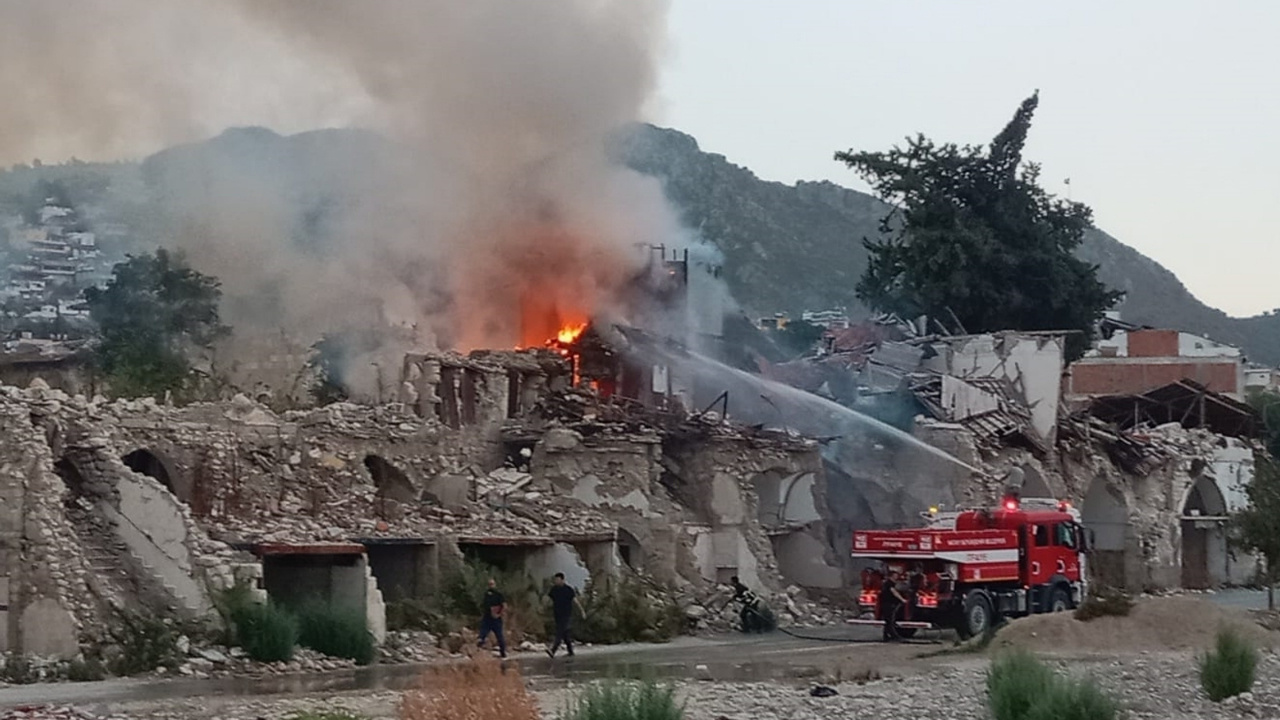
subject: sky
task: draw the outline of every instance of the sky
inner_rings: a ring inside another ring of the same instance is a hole
[[[1171,269],[1202,301],[1236,316],[1254,315],[1280,306],[1280,217],[1273,208],[1280,191],[1280,3],[1273,0],[1192,1],[1188,0],[905,0],[870,2],[863,0],[673,0],[669,21],[670,45],[664,58],[654,121],[694,135],[704,151],[719,153],[770,181],[829,180],[862,190],[866,185],[831,157],[837,149],[884,150],[919,131],[939,142],[986,143],[1005,125],[1021,100],[1039,88],[1040,102],[1025,157],[1042,165],[1042,183],[1048,190],[1091,205],[1098,227]]]

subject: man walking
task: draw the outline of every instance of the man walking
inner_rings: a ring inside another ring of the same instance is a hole
[[[576,590],[566,584],[564,573],[556,573],[553,579],[553,584],[548,594],[552,602],[553,616],[555,627],[555,637],[552,647],[546,651],[553,659],[563,641],[568,656],[572,657],[574,653],[570,630],[574,605],[585,615],[585,611],[582,607]]]
[[[499,652],[501,658],[507,658],[506,645],[503,628],[503,613],[505,609],[505,598],[496,588],[496,579],[490,578],[488,582],[488,587],[482,599],[483,611],[477,647],[483,648],[490,632],[496,636]]]

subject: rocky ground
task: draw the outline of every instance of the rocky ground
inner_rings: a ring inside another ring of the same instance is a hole
[[[968,652],[950,645],[909,644],[887,647],[877,643],[842,645],[770,641],[759,636],[715,643],[691,641],[672,648],[626,652],[600,666],[605,669],[623,665],[683,666],[689,677],[675,681],[690,720],[797,720],[908,714],[917,719],[987,718],[985,675],[991,655],[1012,647],[1037,653],[1062,673],[1093,677],[1120,702],[1131,720],[1280,718],[1280,656],[1273,651],[1280,634],[1266,630],[1246,610],[1220,608],[1198,598],[1150,598],[1140,601],[1128,617],[1106,617],[1083,624],[1066,614],[1016,620],[998,634],[995,643],[984,652]],[[395,718],[400,693],[373,691],[245,697],[203,696],[161,700],[99,701],[76,708],[36,708],[0,712],[0,720],[80,720],[87,717],[151,720],[190,718],[198,720],[271,720],[299,717],[300,713],[343,711],[365,718]],[[1220,704],[1211,702],[1200,689],[1196,656],[1212,643],[1218,629],[1230,624],[1262,651],[1254,691]],[[568,672],[568,677],[528,676],[527,683],[547,718],[556,718],[585,680],[581,673]],[[697,679],[715,659],[753,660],[784,670],[771,682],[736,682]],[[811,695],[817,681],[836,691],[826,698]]]
[[[833,683],[834,697],[811,696],[813,685],[804,681],[753,683],[681,681],[677,690],[686,704],[688,720],[826,720],[832,717],[874,717],[893,707],[893,712],[924,720],[958,720],[987,718],[984,685],[987,659],[980,656],[960,656],[947,659],[921,660],[913,671],[866,682],[846,681]],[[1200,692],[1193,653],[1165,652],[1100,658],[1052,658],[1062,672],[1095,677],[1122,702],[1131,720],[1247,719],[1280,717],[1280,656],[1265,654],[1253,693],[1219,704],[1210,701]],[[209,698],[123,703],[85,710],[46,708],[0,712],[0,720],[33,720],[99,717],[139,720],[197,719],[202,720],[274,720],[295,717],[302,713],[339,710],[369,718],[394,718],[400,693],[375,692],[248,699]],[[537,678],[529,682],[546,718],[556,717],[576,687]]]

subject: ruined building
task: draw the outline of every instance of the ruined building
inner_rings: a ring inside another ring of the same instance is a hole
[[[374,407],[343,403],[278,415],[249,400],[174,408],[150,400],[110,402],[70,395],[37,382],[31,388],[0,387],[0,650],[69,656],[99,638],[117,609],[155,609],[187,616],[208,614],[216,592],[241,580],[282,601],[303,594],[364,609],[376,635],[385,628],[385,604],[399,598],[430,598],[447,566],[467,554],[499,566],[520,567],[537,577],[564,571],[575,585],[625,564],[693,595],[736,574],[753,586],[778,591],[789,581],[788,560],[799,578],[840,567],[838,557],[796,551],[792,536],[823,537],[824,471],[816,442],[684,411],[649,368],[642,393],[621,366],[610,381],[598,367],[590,383],[617,382],[621,391],[610,395],[572,387],[587,368],[553,350],[414,355],[405,359],[399,402]]]

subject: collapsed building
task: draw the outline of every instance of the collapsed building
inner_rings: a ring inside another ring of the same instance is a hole
[[[449,568],[467,556],[541,577],[564,571],[575,585],[627,565],[693,596],[736,574],[752,586],[778,592],[787,585],[789,557],[800,576],[835,558],[774,552],[795,532],[822,536],[823,466],[815,440],[726,422],[723,416],[685,412],[661,369],[648,368],[643,390],[631,378],[638,365],[615,366],[616,394],[574,387],[609,380],[600,369],[551,349],[413,355],[405,358],[399,402],[378,405],[339,404],[278,414],[242,396],[231,402],[172,407],[153,401],[85,399],[33,382],[30,388],[0,387],[0,590],[0,650],[68,656],[101,639],[115,612],[150,609],[194,618],[211,613],[216,593],[239,582],[285,603],[304,595],[362,609],[375,636],[385,632],[385,605],[398,599],[430,599]]]
[[[831,404],[861,409],[897,424],[911,437],[893,443],[891,433],[849,436],[828,444],[824,452],[830,511],[826,525],[843,538],[853,527],[892,527],[915,523],[917,513],[932,507],[991,503],[1007,485],[1020,486],[1023,496],[1056,498],[1074,503],[1097,538],[1090,568],[1096,582],[1133,591],[1175,587],[1202,588],[1251,582],[1257,575],[1257,558],[1232,549],[1227,541],[1228,516],[1245,507],[1262,425],[1254,410],[1233,396],[1186,379],[1163,379],[1124,394],[1081,394],[1071,377],[1078,366],[1092,378],[1105,374],[1105,358],[1093,356],[1071,366],[1064,362],[1065,334],[1008,332],[965,336],[927,335],[893,317],[829,332],[820,355],[774,367],[763,363],[762,375],[828,398]],[[802,419],[814,413],[798,411],[812,401],[794,401],[791,413]],[[947,452],[935,455],[920,449],[913,439]],[[1119,371],[1128,371],[1136,361],[1121,357]],[[797,421],[797,428],[818,432],[820,428]]]

